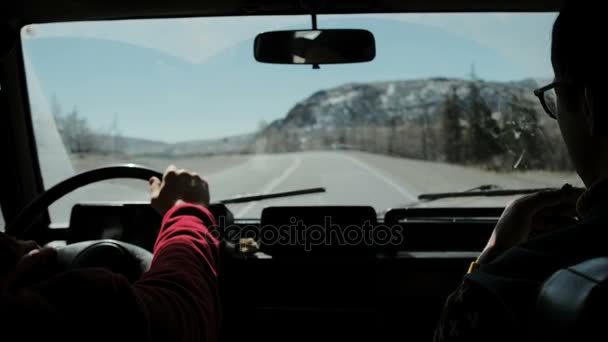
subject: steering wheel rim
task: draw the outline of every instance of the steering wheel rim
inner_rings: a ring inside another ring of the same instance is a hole
[[[25,207],[21,211],[5,228],[6,233],[16,237],[20,237],[28,231],[31,226],[41,213],[41,211],[47,208],[59,199],[79,188],[96,182],[113,179],[138,179],[147,181],[152,177],[156,177],[162,179],[163,174],[146,167],[134,164],[122,164],[124,165],[107,166],[87,171],[73,176],[59,183],[48,189],[39,195]]]

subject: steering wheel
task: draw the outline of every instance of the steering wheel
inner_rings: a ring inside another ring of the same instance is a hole
[[[148,270],[152,259],[152,253],[142,248],[125,242],[113,240],[91,240],[72,244],[57,249],[59,266],[68,269],[83,267],[103,267],[122,274],[131,280],[139,278],[144,272]],[[52,204],[69,193],[81,187],[100,181],[122,178],[127,179],[138,179],[147,181],[152,177],[162,178],[163,174],[145,167],[133,164],[122,165],[103,167],[84,172],[62,181],[41,194],[25,207],[6,227],[6,233],[18,237],[23,237],[38,216]]]

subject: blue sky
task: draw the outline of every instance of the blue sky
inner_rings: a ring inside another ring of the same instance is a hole
[[[95,128],[108,130],[115,118],[123,135],[171,142],[211,138],[250,132],[256,129],[261,121],[268,122],[284,116],[294,104],[318,90],[352,82],[364,82],[431,77],[467,77],[473,62],[480,78],[505,81],[527,78],[552,78],[549,60],[550,33],[555,14],[429,14],[320,16],[319,27],[367,28],[375,34],[377,42],[377,59],[370,63],[346,65],[323,66],[318,71],[306,66],[284,66],[255,63],[252,54],[252,40],[258,32],[287,28],[306,28],[310,25],[308,16],[274,17],[205,18],[96,22],[34,25],[25,28],[22,33],[30,89],[40,89],[43,95],[31,104],[35,111],[49,110],[49,100],[54,94],[66,111],[76,106]]]

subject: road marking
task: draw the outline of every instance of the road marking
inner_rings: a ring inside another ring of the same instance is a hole
[[[294,156],[293,161],[288,168],[284,170],[282,174],[265,185],[263,189],[258,194],[266,194],[271,192],[289,177],[301,164],[301,158],[298,156]],[[251,202],[243,208],[238,211],[235,215],[235,217],[242,218],[258,203],[256,202]]]
[[[405,190],[402,186],[396,183],[390,178],[385,175],[381,172],[367,164],[350,156],[342,154],[336,153],[336,155],[351,162],[374,176],[382,181],[401,194],[406,199],[418,202],[417,196],[413,195],[410,191]]]

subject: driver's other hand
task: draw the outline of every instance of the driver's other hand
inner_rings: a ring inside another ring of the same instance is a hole
[[[6,278],[0,280],[0,288],[7,289],[13,288],[17,289],[27,285],[37,283],[46,279],[55,272],[55,268],[57,259],[57,254],[55,249],[48,247],[41,248],[39,247],[30,248],[31,241],[20,241],[21,245],[27,247],[28,251],[20,257],[20,259],[14,269],[10,272]]]
[[[208,183],[195,173],[182,169],[177,169],[174,165],[170,165],[164,173],[162,181],[155,177],[150,178],[151,202],[151,206],[163,215],[174,206],[184,203],[189,203],[208,207],[210,200]]]

